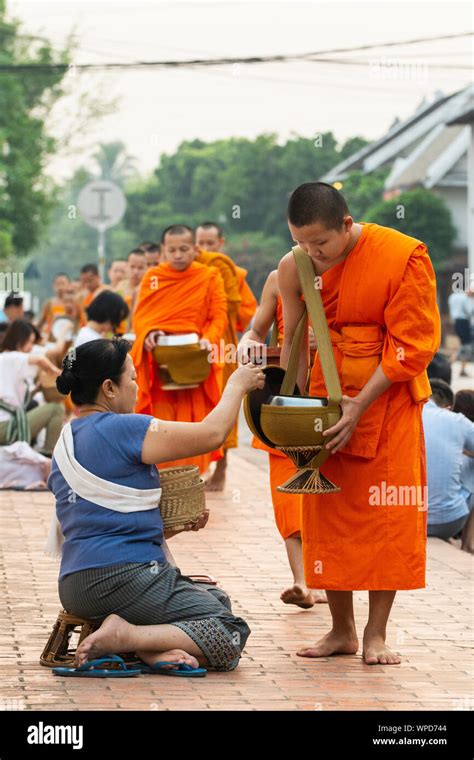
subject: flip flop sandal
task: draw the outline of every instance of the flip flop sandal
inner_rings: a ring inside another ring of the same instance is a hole
[[[143,662],[140,666],[140,670],[143,674],[158,675],[163,675],[179,677],[192,677],[196,678],[201,677],[205,677],[207,673],[207,669],[199,667],[195,668],[184,663],[176,663],[169,661],[160,661],[151,666]],[[175,668],[163,667],[169,665],[175,665]]]
[[[118,678],[133,677],[141,674],[141,669],[128,669],[124,661],[120,656],[114,654],[87,661],[82,665],[76,668],[58,667],[53,668],[52,671],[55,675],[60,676],[90,678],[98,678],[111,677]],[[119,667],[109,668],[99,667],[106,664],[114,664]]]

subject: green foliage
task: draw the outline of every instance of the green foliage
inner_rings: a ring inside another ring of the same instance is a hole
[[[431,259],[435,265],[440,263],[446,258],[452,247],[455,236],[455,229],[452,223],[450,211],[441,198],[421,188],[403,192],[390,200],[382,201],[368,210],[365,216],[365,221],[371,221],[381,225],[391,227],[420,240],[428,246]]]
[[[54,142],[45,130],[45,119],[52,104],[61,94],[61,82],[66,69],[53,68],[28,73],[11,71],[0,73],[0,255],[7,256],[14,249],[19,256],[30,250],[37,241],[47,222],[52,205],[51,185],[43,175],[44,159],[54,151]],[[23,37],[18,22],[7,20],[4,0],[0,0],[0,64],[11,66],[18,64],[67,64],[68,50],[54,53],[47,41]]]

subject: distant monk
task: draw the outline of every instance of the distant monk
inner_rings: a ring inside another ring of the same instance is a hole
[[[66,315],[66,305],[64,297],[70,286],[70,280],[68,275],[62,272],[55,275],[53,279],[53,284],[54,296],[48,299],[44,302],[40,316],[36,326],[45,336],[49,337],[54,320],[58,317]]]
[[[133,314],[135,307],[141,282],[147,269],[145,254],[141,249],[137,248],[128,253],[126,269],[126,277],[118,285],[115,290],[125,301],[129,309],[129,317],[119,326],[119,332],[122,334],[130,331]]]
[[[254,436],[252,440],[252,447],[268,452],[269,459],[271,495],[277,527],[284,541],[293,578],[293,585],[283,591],[280,598],[285,604],[293,604],[304,609],[313,607],[315,603],[328,602],[324,591],[308,589],[305,580],[303,564],[301,534],[302,495],[277,492],[277,487],[286,481],[296,473],[296,467],[288,457],[280,451],[266,445]],[[284,335],[281,297],[278,290],[277,270],[273,270],[268,276],[262,291],[262,295],[251,330],[245,333],[239,344],[239,353],[248,358],[248,349],[258,348],[257,356],[261,354],[261,350],[272,324],[276,321],[278,331],[277,344],[282,345]]]
[[[136,368],[139,391],[136,411],[172,421],[195,422],[201,421],[218,403],[221,393],[221,385],[218,366],[212,361],[210,376],[195,389],[164,390],[159,378],[158,368],[150,352],[156,344],[158,336],[163,333],[170,334],[197,333],[201,347],[206,348],[213,344],[218,346],[227,326],[227,304],[222,277],[216,268],[197,263],[195,259],[198,253],[193,230],[185,225],[174,225],[164,231],[162,239],[163,261],[159,266],[148,269],[142,281],[133,321],[133,327],[136,337],[131,354]],[[198,464],[201,474],[205,473],[210,463],[222,457],[223,453],[221,448],[209,453],[173,462],[162,463],[163,468],[178,464]]]
[[[221,252],[224,242],[221,229],[215,222],[204,222],[196,228],[196,241],[199,251],[196,261],[202,264],[217,267],[222,276],[227,300],[228,322],[226,333],[223,337],[222,390],[226,385],[229,378],[237,368],[236,351],[238,340],[236,327],[238,318],[238,311],[241,302],[239,278],[236,265],[231,258]],[[224,489],[227,463],[227,449],[237,447],[237,430],[238,420],[223,445],[224,454],[223,458],[217,461],[215,471],[206,484],[207,489],[213,491],[220,491]]]
[[[161,252],[161,245],[157,243],[146,241],[137,246],[138,249],[143,251],[145,255],[145,259],[147,268],[150,268],[154,266],[158,266],[160,262]]]
[[[79,301],[80,305],[83,310],[89,306],[93,299],[102,291],[108,289],[108,286],[102,283],[97,266],[91,263],[83,266],[80,271],[80,276],[81,290],[79,296]]]
[[[354,618],[352,592],[360,589],[369,591],[369,613],[363,639],[363,657],[366,664],[399,664],[400,658],[385,644],[387,620],[397,591],[425,588],[427,513],[425,448],[422,421],[422,406],[432,393],[425,370],[440,344],[440,320],[437,306],[435,274],[425,244],[398,231],[369,223],[354,223],[343,196],[331,186],[317,181],[300,185],[290,197],[288,212],[290,233],[297,244],[310,256],[316,284],[321,294],[343,392],[341,420],[325,433],[332,456],[321,468],[324,475],[340,487],[341,492],[303,496],[302,529],[304,566],[307,586],[326,589],[333,621],[332,630],[315,644],[297,652],[302,657],[324,657],[335,654],[355,654],[359,647]],[[286,366],[296,326],[305,308],[293,252],[281,258],[278,281],[283,304],[284,336],[281,361]],[[310,396],[328,396],[317,353],[310,376]],[[307,351],[302,349],[298,377],[300,388],[307,375]]]
[[[110,286],[112,290],[116,290],[122,280],[126,278],[127,268],[127,259],[114,259],[111,264],[108,271],[108,275]]]

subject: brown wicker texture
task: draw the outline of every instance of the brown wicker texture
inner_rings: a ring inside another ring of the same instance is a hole
[[[65,610],[61,610],[55,623],[46,645],[40,657],[40,664],[47,667],[52,667],[62,666],[69,667],[74,666],[76,653],[76,649],[70,647],[70,642],[73,634],[79,634],[79,638],[77,642],[77,646],[91,633],[99,627],[92,622],[73,615],[69,613]],[[136,665],[141,662],[134,652],[128,652],[119,654],[128,666]],[[119,666],[110,665],[109,670]]]
[[[203,480],[200,476],[199,469],[196,465],[185,465],[169,468],[159,469],[162,492],[160,503],[160,510],[165,530],[182,530],[186,524],[195,522],[205,509],[205,485]]]

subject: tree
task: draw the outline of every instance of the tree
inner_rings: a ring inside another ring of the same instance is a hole
[[[365,221],[371,221],[381,225],[391,227],[420,240],[428,246],[430,256],[434,264],[439,264],[449,257],[454,240],[456,232],[451,219],[451,213],[441,198],[422,188],[403,192],[394,198],[378,203],[368,210],[365,216]]]
[[[100,173],[100,178],[112,181],[122,186],[136,171],[135,158],[126,153],[126,146],[121,142],[112,142],[114,143],[100,144],[98,149],[94,155],[94,158],[98,166]]]
[[[35,245],[47,222],[52,205],[52,185],[43,175],[44,162],[54,149],[54,141],[47,133],[45,121],[52,103],[60,97],[62,79],[67,69],[68,49],[55,53],[45,39],[22,36],[19,22],[6,19],[5,0],[0,0],[0,62],[2,66],[14,67],[20,64],[63,64],[58,67],[47,68],[31,72],[12,70],[0,72],[0,253],[4,258],[14,252],[22,256]]]
[[[384,183],[389,172],[389,168],[384,168],[375,170],[369,174],[364,174],[361,170],[352,171],[344,181],[341,191],[349,207],[349,211],[356,221],[364,221],[367,210],[383,200]]]

